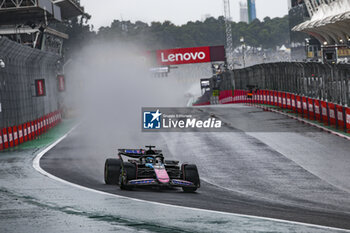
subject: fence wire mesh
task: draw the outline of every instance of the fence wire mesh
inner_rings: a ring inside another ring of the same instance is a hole
[[[58,72],[58,63],[59,58],[57,55],[45,52],[25,46],[9,40],[1,36],[0,41],[0,58],[5,62],[5,67],[0,69],[0,101],[1,105],[0,120],[0,128],[8,127],[21,124],[33,120],[58,109],[58,94],[56,77]],[[36,97],[35,88],[35,80],[44,79],[46,92],[45,96]]]
[[[212,88],[219,88],[220,90],[243,89],[247,89],[248,86],[255,86],[260,89],[264,89],[282,91],[319,99],[335,103],[350,106],[350,65],[346,64],[328,65],[330,64],[312,63],[280,62],[278,63],[273,63],[261,64],[242,69],[238,69],[220,74],[221,77],[218,80],[217,76],[212,78]]]

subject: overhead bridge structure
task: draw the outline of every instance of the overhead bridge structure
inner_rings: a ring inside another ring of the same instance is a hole
[[[85,15],[84,8],[80,4],[79,0],[57,0],[53,1],[47,0],[0,0],[0,24],[3,25],[19,24],[25,21],[33,21],[42,20],[46,17],[47,20],[53,20],[60,21],[81,15]]]
[[[300,24],[294,27],[292,31],[299,31],[307,33],[312,36],[316,38],[323,44],[345,44],[350,43],[350,29],[348,26],[350,22],[350,0],[305,0],[305,4],[310,15],[311,19]]]
[[[80,0],[0,0],[0,34],[7,37],[12,40],[31,47],[60,54],[62,53],[62,48],[63,40],[68,38],[68,35],[61,31],[56,27],[62,22],[78,16],[82,16],[86,18],[91,18],[88,14],[84,12],[84,8],[80,4]]]

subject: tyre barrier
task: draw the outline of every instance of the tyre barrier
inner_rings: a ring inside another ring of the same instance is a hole
[[[6,128],[0,129],[0,151],[9,148],[15,147],[25,142],[33,140],[55,126],[61,122],[62,116],[60,111],[56,111],[46,115],[35,120],[31,121],[15,126],[8,127]]]
[[[349,107],[321,100],[298,95],[292,93],[269,90],[258,90],[254,92],[252,98],[248,98],[248,91],[244,90],[224,90],[226,91],[221,91],[218,97],[218,101],[211,101],[195,104],[192,106],[198,106],[218,104],[227,104],[246,103],[270,105],[296,113],[302,117],[310,120],[317,121],[326,125],[334,127],[347,133],[350,133],[350,109]],[[4,148],[6,149],[5,138],[2,138]],[[9,136],[9,142],[11,144]]]

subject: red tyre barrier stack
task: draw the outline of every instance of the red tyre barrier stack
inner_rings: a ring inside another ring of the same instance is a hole
[[[39,137],[42,133],[42,124],[43,124],[41,119],[40,117],[37,121],[37,126],[38,124],[37,128],[38,126],[37,133]]]
[[[286,108],[290,110],[292,109],[292,103],[291,94],[290,93],[286,93]]]
[[[301,114],[302,114],[302,100],[300,96],[296,96],[296,108],[298,113]]]
[[[279,91],[277,95],[278,95],[278,106],[282,108],[283,108],[282,95],[281,91],[280,93]]]
[[[321,122],[323,120],[321,120],[320,105],[320,101],[315,99],[314,102],[314,109],[316,120],[317,120]]]
[[[24,142],[23,133],[23,129],[21,124],[19,127],[18,125],[18,130],[19,144],[22,144]]]
[[[273,102],[274,106],[278,106],[278,92],[277,91],[273,91]]]
[[[302,113],[304,118],[308,118],[308,106],[307,99],[306,97],[302,97]]]
[[[12,128],[13,127],[8,127],[7,131],[8,133],[9,148],[10,147],[14,147],[13,135]]]
[[[13,136],[14,146],[17,146],[19,144],[18,137],[18,130],[16,126],[14,126],[13,129]]]
[[[297,111],[296,96],[293,94],[291,94],[291,106],[293,111],[296,112],[297,112]]]
[[[282,94],[282,108],[286,109],[287,107],[286,93],[284,91]]]
[[[327,125],[329,124],[328,119],[328,114],[327,107],[328,109],[327,102],[323,101],[320,101],[320,103],[322,111],[321,110],[322,118],[322,122]]]
[[[275,101],[274,91],[269,91],[269,97],[268,95],[270,105],[274,105]]]
[[[24,142],[28,141],[28,127],[26,122],[24,125],[23,123],[23,136]]]
[[[312,98],[308,98],[307,101],[308,106],[309,118],[310,120],[314,120],[315,119],[315,115],[314,102]]]
[[[51,118],[50,116],[51,119],[50,126],[51,128],[55,125],[53,124],[54,122],[54,113],[51,113]]]
[[[30,122],[24,123],[20,125],[17,125],[1,129],[0,130],[0,151],[8,148],[17,146],[27,141],[33,140],[40,135],[46,132],[51,128],[55,126],[61,122],[61,111],[55,111],[37,119]],[[224,94],[226,98],[226,101],[232,100],[232,91],[226,91]]]
[[[264,90],[260,91],[262,92],[262,104],[267,104],[267,92],[269,91]]]
[[[343,106],[340,105],[336,105],[335,107],[336,111],[337,123],[337,128],[340,129],[344,129],[345,125],[344,124]]]
[[[256,103],[259,104],[261,103],[261,97],[260,90],[257,90],[256,93]]]
[[[31,134],[30,140],[33,140],[35,137],[35,122],[33,120],[30,124],[31,132],[30,136]]]
[[[350,108],[348,107],[346,108],[345,109],[345,114],[346,118],[345,116],[346,122],[346,129],[347,133],[350,133]]]
[[[320,100],[285,92],[281,92],[273,90],[258,90],[253,93],[252,98],[248,98],[249,91],[245,90],[227,90],[223,91],[220,91],[219,100],[220,104],[238,103],[261,104],[276,106],[282,109],[288,109],[294,112],[302,115],[302,117],[312,120],[316,120],[327,125],[331,125],[350,133],[350,108]],[[26,126],[24,123],[23,127],[19,126],[17,130],[14,126],[12,129],[8,128],[3,130],[2,143],[2,148],[6,147],[6,143],[5,135],[15,135],[18,129],[19,135],[23,131],[23,139],[19,136],[19,144],[26,140],[27,135],[28,140],[45,132],[56,125],[61,121],[61,111],[55,111],[39,119],[34,121],[34,125]],[[9,140],[7,144],[11,146],[14,142],[17,146],[16,139]],[[197,104],[195,105],[209,105],[209,103]],[[30,133],[31,126],[33,129]],[[27,128],[27,134],[25,131]]]
[[[264,103],[268,105],[272,105],[271,96],[271,92],[273,91],[267,90],[265,93],[265,99]]]
[[[336,124],[336,115],[335,115],[336,113],[335,104],[331,103],[328,103],[329,112],[330,124],[335,126]]]
[[[35,122],[34,128],[35,132],[35,137],[37,137],[41,134],[39,133],[40,129],[39,131],[40,127],[39,129],[40,124],[39,120],[35,120],[34,122]]]
[[[236,103],[236,90],[235,90],[231,93],[234,93],[232,94],[233,96],[233,100],[232,98],[233,103]]]
[[[50,115],[49,113],[46,117],[46,129],[49,130],[50,128]]]
[[[272,90],[268,91],[268,93],[267,100],[268,100],[267,104],[272,105],[274,105],[274,91],[270,91]]]
[[[0,128],[0,151],[4,149],[3,142],[2,131]]]
[[[5,128],[4,127],[2,131],[3,141],[3,148],[6,149],[9,147],[8,138],[7,129]]]
[[[43,132],[46,132],[47,130],[47,116],[44,116],[43,119]]]

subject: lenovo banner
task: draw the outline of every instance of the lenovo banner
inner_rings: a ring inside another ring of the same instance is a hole
[[[224,46],[215,46],[211,47],[204,47],[184,48],[161,50],[156,51],[157,63],[162,66],[175,65],[182,64],[203,63],[215,61],[225,61],[225,51]]]

